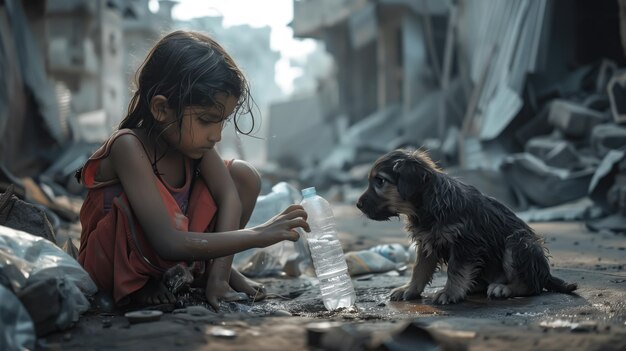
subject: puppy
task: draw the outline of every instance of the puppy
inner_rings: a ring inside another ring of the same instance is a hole
[[[430,282],[437,267],[446,263],[448,277],[444,288],[434,296],[433,302],[437,304],[451,304],[464,300],[468,293],[485,292],[489,298],[504,298],[540,294],[544,289],[555,292],[570,293],[578,288],[576,284],[569,284],[551,275],[547,255],[542,238],[508,208],[493,198],[484,195],[475,188],[443,173],[424,152],[416,151],[395,150],[384,155],[375,162],[369,174],[369,186],[357,201],[357,207],[370,219],[382,221],[402,214],[406,216],[406,228],[411,238],[417,245],[417,257],[410,282],[393,290],[389,298],[394,301],[417,299]]]

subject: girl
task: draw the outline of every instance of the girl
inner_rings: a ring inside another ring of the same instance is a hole
[[[157,43],[141,66],[137,80],[137,89],[129,105],[128,113],[116,132],[90,158],[79,173],[80,180],[89,190],[80,213],[82,229],[79,261],[104,293],[111,294],[117,306],[132,302],[140,305],[172,303],[176,300],[161,281],[164,272],[177,263],[186,262],[196,278],[205,280],[207,301],[217,310],[220,300],[232,298],[242,292],[259,299],[265,296],[262,287],[231,268],[233,254],[250,248],[267,246],[283,240],[297,241],[299,236],[295,229],[300,227],[309,232],[305,211],[298,205],[292,205],[264,224],[253,228],[243,229],[250,217],[260,191],[260,176],[250,164],[238,160],[224,162],[215,149],[225,124],[233,119],[238,132],[237,117],[250,112],[249,84],[232,59],[218,43],[201,33],[178,31],[166,36]]]

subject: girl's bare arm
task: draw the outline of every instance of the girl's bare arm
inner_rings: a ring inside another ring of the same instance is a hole
[[[230,255],[250,248],[267,246],[282,240],[298,240],[298,235],[294,228],[301,227],[308,231],[309,227],[306,221],[306,212],[299,206],[292,206],[266,223],[257,227],[243,230],[209,233],[200,233],[180,231],[174,226],[156,185],[157,179],[153,172],[150,162],[140,141],[131,135],[123,135],[118,138],[112,146],[110,157],[114,170],[122,185],[130,203],[132,209],[148,240],[160,257],[170,260],[205,260]]]
[[[217,206],[215,232],[231,231],[240,229],[240,225],[242,213],[242,205],[238,191],[229,171],[225,165],[223,160],[214,148],[206,151],[200,163],[200,172]],[[209,274],[209,278],[213,281],[221,281],[227,284],[230,278],[231,267],[234,256],[230,255],[213,260]]]

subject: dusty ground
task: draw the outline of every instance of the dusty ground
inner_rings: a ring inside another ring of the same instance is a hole
[[[43,350],[141,350],[291,350],[314,349],[321,344],[330,349],[372,349],[384,342],[382,349],[391,350],[434,349],[437,343],[453,343],[448,348],[476,350],[626,350],[626,236],[587,231],[582,223],[572,222],[532,224],[534,228],[544,235],[552,256],[554,274],[568,281],[576,281],[580,285],[577,295],[545,294],[534,297],[492,301],[480,296],[472,296],[465,302],[451,306],[434,306],[429,297],[445,283],[445,273],[439,273],[421,301],[390,303],[387,297],[390,290],[408,280],[408,276],[400,276],[396,273],[375,275],[353,280],[357,291],[356,307],[347,311],[327,312],[322,305],[314,279],[268,278],[263,279],[270,293],[277,293],[291,298],[271,298],[255,303],[231,303],[222,305],[225,312],[218,314],[199,307],[164,314],[160,321],[132,325],[121,315],[87,313],[74,328],[39,340],[38,347]],[[340,235],[346,251],[363,249],[382,243],[408,243],[401,222],[395,221],[382,223],[366,220],[351,206],[336,204],[335,209]],[[399,335],[411,322],[423,323],[406,335]],[[320,322],[332,322],[332,325],[312,325]]]

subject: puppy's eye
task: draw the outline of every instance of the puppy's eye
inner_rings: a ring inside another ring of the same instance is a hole
[[[377,187],[382,187],[386,182],[387,181],[383,178],[379,176],[375,176],[377,177],[374,177],[374,185]]]

